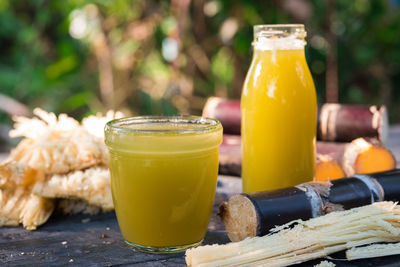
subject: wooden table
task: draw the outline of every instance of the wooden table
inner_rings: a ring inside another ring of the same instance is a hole
[[[64,216],[53,216],[46,224],[35,231],[27,231],[19,227],[6,227],[0,228],[0,266],[185,266],[184,254],[159,255],[147,254],[135,251],[123,242],[114,213],[110,212],[93,216],[84,215]],[[233,194],[239,193],[241,189],[241,180],[235,177],[221,176],[219,178],[214,208],[205,239],[203,244],[223,243],[230,242],[217,215],[218,205],[229,198]],[[338,266],[400,266],[400,256],[394,256],[372,259],[360,260],[349,262],[336,259],[344,258],[344,254],[338,253],[333,255],[336,260],[328,259]],[[391,128],[388,145],[394,152],[398,159],[400,159],[400,126]],[[313,266],[322,261],[319,259],[295,266]]]
[[[46,224],[35,231],[27,231],[19,227],[5,227],[0,229],[0,266],[145,266],[186,266],[183,253],[178,254],[162,255],[148,254],[135,251],[125,244],[119,230],[114,211],[93,216],[81,215],[52,217]],[[204,243],[209,244],[230,242],[217,215],[218,205],[235,192],[240,192],[240,179],[234,177],[220,176],[217,191],[214,208],[208,231]],[[360,260],[351,262],[336,260],[330,260],[339,266],[398,266],[400,259],[399,255],[378,259]],[[322,260],[316,260],[295,266],[313,266]],[[336,258],[344,258],[340,253],[335,255]]]

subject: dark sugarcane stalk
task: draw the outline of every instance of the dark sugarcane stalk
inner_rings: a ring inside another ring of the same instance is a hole
[[[375,138],[385,143],[388,133],[388,116],[385,106],[365,106],[353,105],[331,104],[323,104],[318,107],[317,139],[323,141],[349,142],[360,137],[364,137]],[[224,133],[231,134],[240,135],[241,127],[240,100],[231,100],[215,97],[210,97],[203,108],[203,116],[218,119],[222,124],[224,128]]]
[[[376,138],[384,144],[387,140],[389,124],[387,111],[385,106],[366,106],[352,105],[330,104],[325,104],[320,106],[319,107],[318,112],[317,139],[325,141],[331,141],[348,142],[360,137]]]
[[[311,182],[288,188],[269,191],[260,192],[236,195],[230,198],[228,202],[222,203],[220,207],[220,215],[226,227],[228,235],[232,241],[238,241],[248,237],[267,235],[274,226],[285,224],[291,221],[300,219],[304,220],[326,214],[333,211],[343,210],[370,204],[374,202],[383,201],[398,201],[400,198],[400,168],[392,171],[360,175],[354,175],[353,177],[340,179],[329,182]]]

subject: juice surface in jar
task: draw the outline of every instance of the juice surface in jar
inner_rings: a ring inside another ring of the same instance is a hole
[[[154,252],[176,252],[197,244],[203,240],[211,213],[215,194],[218,171],[218,147],[222,140],[222,128],[218,121],[195,117],[138,117],[120,124],[128,130],[116,133],[109,130],[108,136],[106,128],[106,142],[109,148],[110,158],[111,184],[115,209],[119,225],[124,239],[131,245],[142,250]]]
[[[255,34],[253,59],[244,83],[241,100],[243,156],[242,165],[243,192],[252,192],[277,189],[292,186],[312,180],[315,172],[316,113],[317,108],[315,87],[305,58],[304,47],[305,43],[304,38],[306,34],[303,25],[258,25],[254,27]]]

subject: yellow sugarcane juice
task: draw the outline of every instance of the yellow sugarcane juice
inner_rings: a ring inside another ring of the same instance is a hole
[[[315,87],[305,58],[304,47],[305,43],[304,38],[306,34],[303,25],[259,25],[254,27],[254,50],[253,59],[245,80],[241,99],[243,156],[242,167],[243,192],[252,192],[270,190],[293,186],[310,180],[314,177],[315,167],[316,113],[317,109]]]
[[[105,134],[110,157],[109,164],[111,175],[111,182],[114,205],[119,225],[123,236],[127,243],[139,249],[149,252],[158,252],[163,253],[178,252],[201,243],[205,235],[214,200],[218,170],[218,147],[222,141],[222,128],[219,122],[215,120],[191,116],[181,116],[177,117],[136,117],[111,121],[106,125]]]

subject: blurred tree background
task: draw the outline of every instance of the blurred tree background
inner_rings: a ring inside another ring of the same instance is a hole
[[[87,114],[110,109],[119,109],[130,115],[143,114],[200,114],[206,98],[212,95],[234,98],[239,98],[243,81],[251,59],[252,26],[256,24],[291,23],[304,23],[308,32],[306,55],[316,85],[319,103],[330,101],[334,102],[364,104],[386,104],[389,108],[391,122],[400,122],[400,91],[397,87],[400,83],[400,0],[328,0],[324,1],[310,0],[259,1],[251,0],[173,0],[169,1],[141,0],[61,0],[0,0],[0,138],[6,141],[11,122],[10,116],[17,114],[29,115],[34,106],[58,113],[67,113],[79,119]]]

